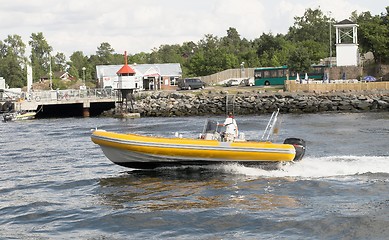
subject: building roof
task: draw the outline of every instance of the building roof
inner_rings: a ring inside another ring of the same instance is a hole
[[[68,79],[74,79],[74,77],[67,72],[61,71],[55,71],[57,72],[52,72],[52,77],[54,78],[58,78],[63,80]],[[44,75],[39,78],[41,79],[49,79],[50,77],[50,75]]]
[[[125,63],[120,69],[117,73],[117,75],[124,75],[128,74],[135,75],[136,72],[128,65],[127,58],[127,52],[125,51],[124,55]]]
[[[120,73],[120,75],[125,74],[135,74],[136,72],[127,64],[125,65],[123,65],[117,72],[118,76]]]
[[[335,24],[336,25],[353,25],[357,24],[348,19],[345,19]]]

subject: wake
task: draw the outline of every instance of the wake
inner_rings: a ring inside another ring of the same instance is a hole
[[[389,174],[389,156],[382,157],[378,156],[330,156],[328,157],[305,157],[302,161],[294,163],[288,163],[280,167],[280,169],[274,170],[264,170],[258,167],[247,167],[237,164],[232,164],[220,166],[221,170],[232,173],[245,175],[248,176],[274,177],[287,177],[310,178],[321,178],[342,176],[346,176],[366,174],[370,173],[375,174],[383,173],[384,174]]]

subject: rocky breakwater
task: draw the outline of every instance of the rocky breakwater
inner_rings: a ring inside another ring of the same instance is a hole
[[[251,91],[239,92],[232,94],[224,91],[216,92],[210,91],[188,92],[164,92],[145,92],[136,94],[132,109],[129,111],[140,113],[141,116],[154,117],[183,116],[210,115],[218,115],[226,113],[226,96],[234,98],[234,112],[238,115],[271,113],[278,108],[284,113],[309,113],[333,111],[350,112],[373,111],[389,111],[389,92],[363,92],[357,93],[353,92],[343,93],[283,93],[267,93]]]

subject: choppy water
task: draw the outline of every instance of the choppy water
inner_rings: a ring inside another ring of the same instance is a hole
[[[329,114],[284,115],[279,141],[287,137],[302,137],[307,141],[308,149],[304,160],[296,164],[283,166],[280,170],[270,171],[233,165],[218,165],[206,167],[165,168],[153,171],[134,171],[112,164],[90,140],[90,129],[96,127],[108,130],[154,135],[171,136],[177,131],[188,137],[196,137],[202,128],[205,118],[147,118],[124,121],[110,118],[94,118],[48,119],[0,124],[0,171],[0,239],[229,239],[387,239],[389,231],[389,113],[333,113]],[[270,116],[237,116],[240,129],[250,139],[259,139]],[[223,120],[222,116],[215,119]]]

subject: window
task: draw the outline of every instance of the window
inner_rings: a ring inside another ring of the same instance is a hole
[[[175,77],[170,77],[170,85],[173,86],[177,85],[177,80],[179,80]]]

